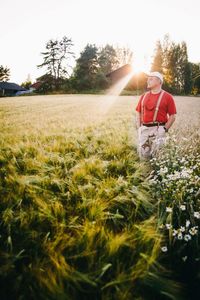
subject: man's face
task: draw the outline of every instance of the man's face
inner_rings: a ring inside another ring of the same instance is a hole
[[[147,88],[153,89],[154,88],[159,88],[161,86],[161,82],[159,78],[154,76],[150,77],[148,77],[147,82]]]

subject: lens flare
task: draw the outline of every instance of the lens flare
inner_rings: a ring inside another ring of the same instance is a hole
[[[103,115],[106,115],[109,111],[113,105],[118,99],[121,93],[128,83],[132,77],[133,75],[133,70],[132,68],[131,72],[119,80],[109,88],[105,96],[102,96],[99,103],[98,112]]]

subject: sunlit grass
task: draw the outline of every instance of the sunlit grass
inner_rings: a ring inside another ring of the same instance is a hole
[[[1,256],[0,283],[2,299],[82,299],[158,299],[164,294],[178,298],[180,287],[175,281],[170,281],[170,276],[166,277],[167,271],[157,263],[163,244],[163,234],[158,230],[157,201],[151,192],[146,178],[151,171],[150,166],[139,161],[136,151],[136,134],[134,126],[134,111],[137,99],[130,97],[117,97],[106,110],[101,110],[107,98],[102,96],[64,96],[9,98],[1,100],[0,138],[0,191],[1,195],[0,252]],[[182,114],[198,110],[197,100],[191,98],[192,107],[187,105],[189,100],[180,98],[178,105],[182,110]],[[183,128],[189,135],[190,131],[185,123],[180,125],[177,120],[176,130]],[[198,123],[198,118],[194,112],[193,121]]]

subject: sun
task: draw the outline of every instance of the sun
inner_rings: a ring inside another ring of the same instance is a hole
[[[136,57],[133,61],[131,65],[132,65],[133,73],[135,74],[142,73],[140,72],[148,73],[150,69],[150,64],[146,57]]]

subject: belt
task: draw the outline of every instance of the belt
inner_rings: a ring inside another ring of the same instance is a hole
[[[147,127],[158,126],[163,126],[167,123],[162,123],[157,122],[153,123],[143,123],[142,125]]]

